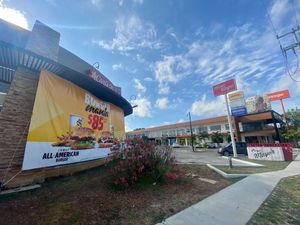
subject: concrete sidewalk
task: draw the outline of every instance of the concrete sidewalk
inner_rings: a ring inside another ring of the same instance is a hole
[[[273,190],[279,181],[283,178],[300,174],[300,154],[293,162],[291,162],[285,170],[251,175],[244,179],[203,200],[188,208],[170,217],[158,225],[245,225],[251,218],[260,206]]]

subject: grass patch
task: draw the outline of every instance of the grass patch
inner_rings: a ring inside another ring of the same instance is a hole
[[[264,165],[264,167],[235,167],[231,168],[228,166],[215,166],[218,168],[227,173],[232,174],[247,174],[260,173],[274,171],[282,170],[286,168],[290,163],[290,161],[269,161],[255,160],[251,160],[247,159],[247,161],[248,161]],[[244,158],[239,158],[241,159],[246,161],[246,159]]]
[[[264,203],[254,215],[247,225],[259,225],[263,224],[272,225],[278,225],[287,224],[296,225],[300,224],[300,176],[293,176],[295,177],[284,178],[278,185]]]
[[[120,224],[143,224],[148,225],[157,223],[170,216],[209,196],[233,183],[223,178],[205,166],[191,165],[180,165],[179,169],[181,176],[179,179],[175,180],[166,179],[153,185],[151,179],[142,180],[136,187],[122,191],[113,189],[108,185],[110,178],[106,167],[100,167],[83,172],[78,173],[68,177],[63,177],[49,180],[44,183],[41,188],[30,191],[8,195],[0,196],[0,224],[11,225],[28,224],[32,225],[39,224],[47,225],[74,224],[109,224],[113,225]],[[215,180],[218,182],[214,185],[199,180],[198,177]],[[194,178],[184,175],[190,173],[198,175]]]

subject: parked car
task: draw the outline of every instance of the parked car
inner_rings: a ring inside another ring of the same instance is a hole
[[[181,145],[177,143],[173,143],[172,146],[174,148],[180,148],[181,146]]]
[[[208,148],[216,148],[217,147],[215,143],[211,142],[206,142]]]
[[[221,148],[219,148],[218,152],[221,156],[222,155],[228,156],[233,154],[233,152],[232,143],[228,143],[228,144]],[[246,142],[236,142],[236,146],[237,154],[243,154],[247,155],[247,146]]]

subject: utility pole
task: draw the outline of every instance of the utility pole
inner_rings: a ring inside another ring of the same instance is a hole
[[[285,53],[286,55],[287,51],[292,50],[295,52],[295,48],[297,48],[298,47],[300,51],[300,43],[298,38],[297,33],[300,33],[300,27],[299,24],[297,28],[292,28],[292,31],[286,33],[282,35],[277,35],[277,39],[279,40],[289,35],[293,35],[294,40],[295,42],[285,47],[281,46],[280,46],[282,51],[283,51],[284,55]]]
[[[292,28],[292,31],[286,33],[282,35],[276,35],[276,37],[280,45],[281,50],[284,58],[285,59],[285,63],[286,71],[292,80],[296,82],[300,82],[299,78],[298,80],[292,77],[295,75],[297,70],[299,69],[299,64],[297,63],[297,67],[292,73],[290,70],[288,60],[288,52],[291,51],[292,51],[296,58],[298,63],[298,55],[296,51],[296,49],[300,50],[300,43],[299,38],[300,28],[299,24],[296,28]],[[287,37],[289,36],[292,36],[294,40],[294,42],[286,46],[282,46],[280,39]]]
[[[193,137],[193,132],[192,128],[191,117],[190,112],[188,112],[190,126],[191,136],[191,142],[193,153],[194,151]]]

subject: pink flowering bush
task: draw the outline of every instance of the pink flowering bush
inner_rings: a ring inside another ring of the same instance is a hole
[[[152,183],[158,181],[166,176],[174,178],[175,176],[170,175],[170,170],[173,169],[176,163],[175,157],[171,155],[172,149],[166,146],[156,146],[152,143],[146,140],[142,139],[135,139],[133,140],[127,140],[124,147],[122,147],[118,152],[114,152],[107,164],[112,178],[113,184],[118,187],[126,188],[131,186],[135,184],[145,177]]]

